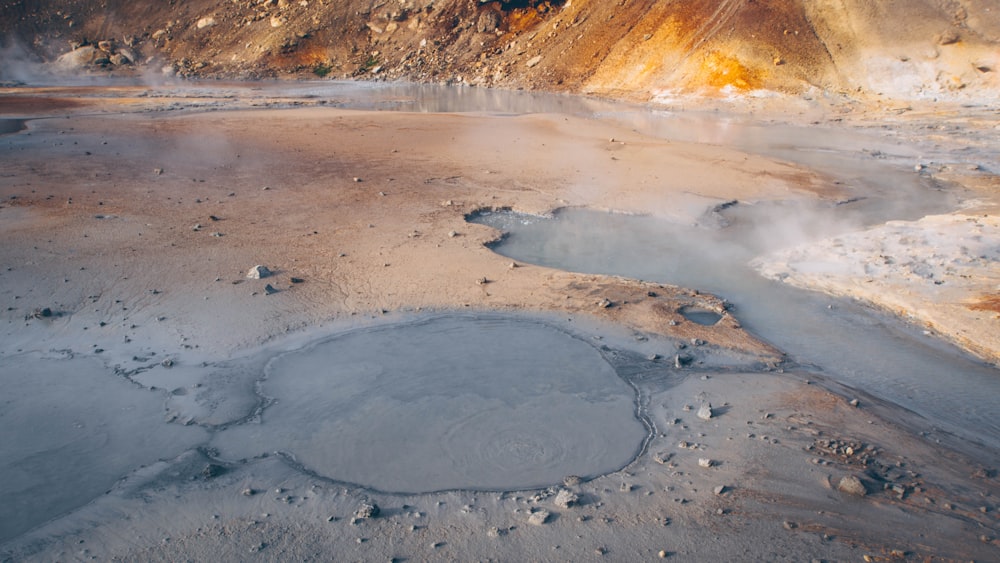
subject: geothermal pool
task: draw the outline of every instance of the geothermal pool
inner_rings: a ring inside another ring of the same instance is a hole
[[[0,543],[88,503],[136,469],[198,448],[223,465],[275,455],[304,472],[324,480],[376,491],[407,494],[460,489],[500,491],[548,487],[573,474],[586,479],[621,469],[642,452],[652,430],[642,411],[642,386],[631,377],[639,370],[665,386],[684,376],[665,363],[630,359],[580,333],[523,315],[442,314],[318,335],[306,344],[230,362],[166,366],[152,356],[127,377],[94,358],[60,350],[3,350],[2,383],[10,391],[0,415],[5,457],[0,464]],[[327,107],[428,112],[463,111],[500,114],[547,112],[592,116],[630,125],[650,135],[714,143],[791,160],[838,177],[864,197],[822,204],[802,198],[766,203],[740,202],[707,212],[691,223],[567,208],[548,218],[507,213],[480,214],[471,219],[509,233],[493,250],[518,260],[572,271],[615,274],[713,292],[730,301],[744,327],[788,353],[794,369],[825,376],[911,410],[935,426],[1000,452],[1000,380],[997,371],[906,325],[861,306],[765,280],[748,266],[748,261],[791,240],[809,240],[892,219],[911,219],[952,209],[961,197],[903,169],[918,150],[878,136],[847,132],[818,136],[810,128],[762,125],[715,116],[666,114],[583,99],[464,88],[307,84],[187,84],[149,90],[142,98],[170,97],[170,109],[282,108],[321,98]],[[687,321],[709,326],[719,319],[712,310],[681,310]],[[0,132],[12,147],[25,120],[0,120]]]
[[[235,460],[277,451],[311,474],[385,492],[418,493],[458,489],[489,490],[524,490],[554,485],[571,475],[589,478],[617,470],[630,462],[640,450],[649,431],[637,417],[635,392],[591,344],[546,324],[515,318],[449,316],[350,332],[322,340],[270,360],[258,391],[268,403],[257,422],[232,427],[217,434],[212,443],[223,459]]]
[[[728,300],[744,327],[787,353],[795,365],[815,370],[839,382],[910,409],[927,420],[928,424],[993,448],[1000,448],[1000,378],[996,370],[900,321],[853,302],[795,288],[762,277],[750,267],[749,261],[782,241],[781,232],[792,232],[803,218],[801,210],[778,214],[770,203],[731,214],[723,210],[733,223],[722,229],[678,224],[660,219],[578,209],[564,209],[547,218],[508,212],[483,212],[470,217],[473,222],[494,226],[507,234],[492,248],[516,260],[576,272],[618,275],[708,291]],[[832,232],[837,222],[829,221],[811,236]],[[702,325],[713,322],[711,316],[699,315],[687,318]],[[821,210],[814,209],[808,215],[815,221]],[[832,207],[826,210],[833,215],[839,211]]]

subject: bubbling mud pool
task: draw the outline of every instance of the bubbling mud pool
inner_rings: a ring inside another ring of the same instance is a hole
[[[222,458],[236,460],[277,450],[310,474],[386,492],[417,493],[456,489],[519,490],[555,485],[568,475],[591,477],[621,469],[639,453],[648,432],[636,415],[634,391],[592,345],[550,325],[508,318],[441,317],[394,326],[359,330],[325,339],[272,359],[258,388],[268,404],[258,421],[221,431],[212,442]]]

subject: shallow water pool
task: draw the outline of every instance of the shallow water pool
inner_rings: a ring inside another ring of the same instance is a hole
[[[759,241],[767,239],[766,232],[756,238],[747,235],[753,210],[744,210],[732,228],[714,229],[680,225],[651,217],[635,216],[568,208],[548,218],[505,212],[483,213],[471,218],[475,222],[494,226],[508,233],[493,249],[513,259],[576,272],[618,275],[709,291],[724,298],[734,305],[734,313],[747,329],[786,352],[795,363],[819,371],[840,382],[912,410],[937,427],[994,448],[1000,448],[1000,372],[969,357],[946,344],[922,335],[917,329],[858,304],[798,289],[760,277],[747,263],[764,248]],[[763,223],[780,230],[771,213]]]

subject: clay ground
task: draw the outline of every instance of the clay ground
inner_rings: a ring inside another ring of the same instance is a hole
[[[657,140],[600,121],[555,114],[512,117],[357,112],[319,107],[260,109],[239,99],[191,112],[192,100],[153,99],[136,92],[38,91],[24,88],[3,91],[1,115],[28,119],[26,130],[0,138],[2,363],[14,365],[31,352],[68,354],[125,373],[165,358],[180,369],[224,361],[320,325],[378,322],[419,312],[492,311],[568,315],[609,328],[622,342],[639,333],[656,341],[703,341],[708,354],[748,368],[734,371],[698,370],[671,382],[647,381],[643,405],[655,430],[646,452],[622,471],[566,487],[580,497],[574,506],[558,507],[552,490],[505,493],[457,492],[407,496],[373,493],[317,478],[270,457],[230,467],[221,475],[203,475],[205,452],[195,449],[129,472],[103,496],[3,545],[3,559],[176,560],[180,558],[279,560],[337,557],[352,560],[726,559],[731,560],[991,560],[998,554],[996,455],[965,457],[914,433],[907,417],[869,397],[851,407],[851,394],[804,374],[778,373],[782,354],[745,332],[719,299],[693,291],[619,278],[561,272],[504,259],[484,246],[499,233],[465,221],[466,213],[496,207],[541,214],[566,205],[643,212],[669,198],[678,205],[662,212],[677,217],[735,198],[838,197],[837,187],[808,169],[718,146]],[[711,328],[686,321],[679,312],[686,304],[714,310],[724,318]],[[844,475],[861,476],[870,492],[864,498],[836,490]],[[352,515],[364,498],[383,507],[380,517],[352,522]],[[246,270],[261,263],[275,272],[269,279],[246,279]],[[694,411],[706,401],[720,409],[714,419],[699,420]],[[540,526],[528,522],[541,508],[552,513]]]

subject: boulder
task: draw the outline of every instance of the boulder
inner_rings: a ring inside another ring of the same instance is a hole
[[[86,45],[61,55],[55,62],[56,67],[66,70],[81,69],[91,64],[99,58],[103,57],[103,53],[95,47],[91,45]]]

